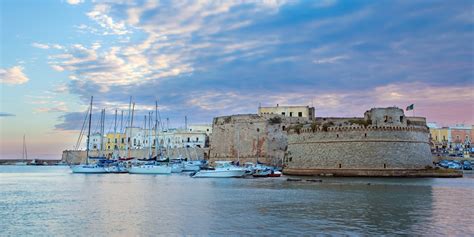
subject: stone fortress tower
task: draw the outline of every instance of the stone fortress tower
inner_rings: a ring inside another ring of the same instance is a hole
[[[292,175],[327,175],[350,176],[410,176],[410,173],[431,168],[432,160],[429,142],[429,131],[426,125],[426,119],[421,117],[406,117],[401,109],[394,107],[388,108],[374,108],[366,112],[363,118],[317,118],[312,123],[293,125],[288,132],[288,146],[284,160],[284,173]]]

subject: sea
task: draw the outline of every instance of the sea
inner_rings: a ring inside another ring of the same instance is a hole
[[[328,235],[373,236],[385,235],[390,236],[474,236],[474,173],[466,173],[465,178],[373,178],[299,177],[302,181],[289,181],[287,176],[276,178],[262,178],[194,179],[187,174],[157,175],[106,174],[72,174],[67,166],[0,166],[0,236],[179,236],[188,235],[211,236],[301,236]],[[321,182],[306,181],[319,178]]]

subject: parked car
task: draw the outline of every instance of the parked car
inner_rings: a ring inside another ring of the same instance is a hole
[[[448,166],[449,169],[462,169],[462,168],[461,164],[460,164],[456,162],[451,162]]]
[[[441,160],[438,164],[439,166],[444,168],[448,168],[450,161],[446,160]]]
[[[472,167],[470,162],[468,161],[464,161],[462,165],[464,170],[472,170]]]

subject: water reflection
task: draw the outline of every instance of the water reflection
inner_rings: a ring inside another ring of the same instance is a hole
[[[300,182],[288,182],[284,179],[192,179],[186,175],[154,176],[121,174],[115,175],[83,175],[71,174],[64,170],[44,170],[40,172],[3,172],[0,166],[0,219],[0,235],[41,235],[142,236],[195,234],[200,235],[313,235],[319,233],[346,235],[468,235],[474,233],[470,220],[474,209],[471,198],[474,194],[474,179],[357,179],[325,178],[322,183]]]

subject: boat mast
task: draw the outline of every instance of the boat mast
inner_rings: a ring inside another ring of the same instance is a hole
[[[105,146],[104,142],[105,128],[105,109],[102,109],[101,118],[101,125],[100,129],[101,137],[101,149],[102,157],[105,157]]]
[[[127,139],[126,148],[127,152],[130,148],[130,143],[131,135],[129,129],[130,131],[130,126],[127,128],[129,128],[128,133],[129,133],[127,137],[127,130],[125,127],[125,134]],[[129,123],[130,121],[131,109],[132,97],[130,96],[129,108],[128,112],[128,116],[127,118]],[[128,154],[130,154],[129,152]],[[128,157],[129,159],[129,156]]]
[[[135,103],[133,103],[132,106],[131,122],[130,123],[130,138],[133,134],[132,131],[133,123],[134,111]],[[131,157],[131,153],[130,146],[128,152],[128,156],[129,158]],[[131,142],[131,137],[129,142],[130,144]]]
[[[113,145],[114,143],[113,159],[116,159],[117,157],[117,156],[116,152],[118,147],[117,142],[118,140],[116,136],[117,136],[117,108],[115,111],[114,128],[114,136]]]
[[[27,159],[27,154],[26,141],[25,136],[26,136],[24,133],[23,140],[23,145],[22,154],[22,158],[26,163]]]
[[[86,153],[86,164],[89,164],[89,150],[90,136],[91,122],[92,114],[92,110],[93,96],[91,96],[90,107],[89,119],[88,130],[87,140]]]
[[[146,138],[148,134],[147,128],[146,124],[147,126],[147,117],[145,114],[144,119],[144,133],[143,133],[145,137]],[[143,148],[145,148],[146,150],[145,143],[145,138],[143,141]]]
[[[240,132],[237,126],[237,156],[238,162],[240,165]]]
[[[119,138],[120,142],[118,143],[122,144],[123,143],[122,140],[123,138],[124,140],[123,135],[123,110],[121,110],[121,114],[120,129],[120,133]],[[120,158],[120,151],[118,155]],[[118,145],[119,150],[121,149]]]
[[[152,112],[149,112],[149,117],[148,115],[149,122],[149,126],[148,143],[148,159],[150,159],[152,155],[152,146],[151,142],[152,130],[152,120],[151,115],[152,117]]]
[[[158,137],[158,133],[157,129],[158,125],[158,111],[157,107],[158,109],[157,101],[155,101],[155,141],[156,139],[155,152],[157,159],[158,157],[158,148],[159,144]]]

